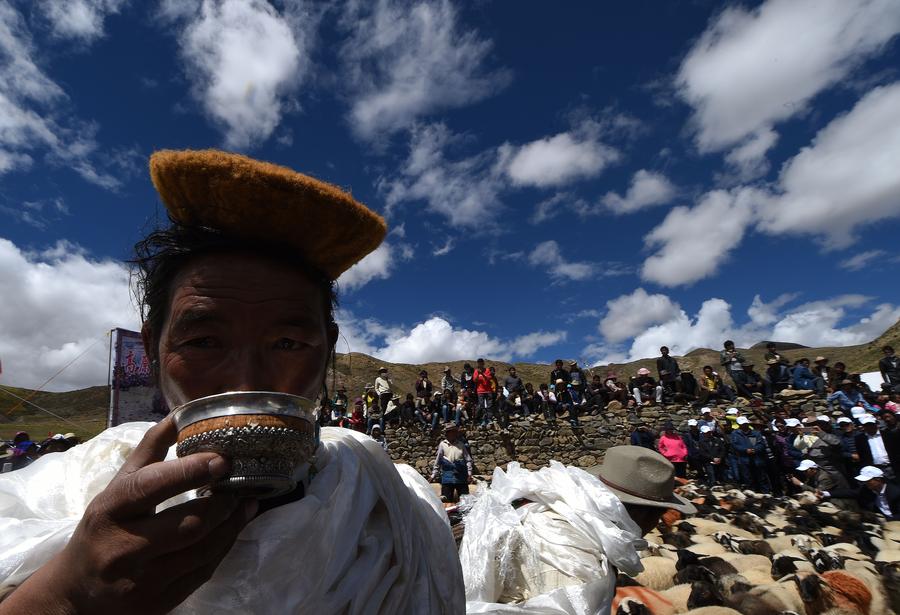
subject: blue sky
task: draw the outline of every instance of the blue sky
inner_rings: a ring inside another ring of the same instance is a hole
[[[392,230],[383,246],[341,279],[340,346],[405,363],[484,356],[506,360],[553,361],[557,356],[604,363],[653,355],[664,342],[677,354],[732,338],[745,345],[769,338],[815,345],[866,342],[900,317],[896,244],[900,211],[900,4],[892,0],[769,0],[762,2],[557,3],[443,2],[436,0],[333,2],[238,0],[0,0],[0,357],[4,382],[34,387],[64,369],[47,387],[56,390],[105,382],[106,331],[113,326],[138,327],[123,260],[141,235],[165,217],[146,173],[147,156],[156,149],[222,147],[279,163],[342,186],[387,218]]]

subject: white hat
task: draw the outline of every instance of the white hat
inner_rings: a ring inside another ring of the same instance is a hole
[[[700,427],[700,432],[701,434],[706,433],[708,433],[712,431],[711,427],[707,425],[705,425]]]
[[[732,416],[738,415],[739,413],[738,409],[736,407],[732,407],[727,410],[726,414]]]
[[[812,468],[816,468],[820,467],[813,461],[808,459],[804,459],[806,460],[801,461],[797,468],[798,471],[805,471]]]
[[[843,416],[837,419],[837,423],[840,424],[853,423],[852,419],[849,418],[845,416]]]
[[[832,421],[831,420],[828,416],[824,415],[817,415],[816,417],[816,421],[821,422],[829,423]]]
[[[743,416],[741,416],[737,418],[736,423],[739,425],[749,424],[750,422],[748,418]]]
[[[711,408],[707,407],[705,407],[700,410],[701,415],[706,414],[708,414],[712,412]]]
[[[689,419],[687,422],[688,426],[696,426],[698,423],[699,422],[695,419]]]
[[[861,425],[877,423],[876,418],[871,415],[868,414],[861,416],[858,420]]]
[[[884,474],[882,470],[876,467],[872,466],[865,466],[860,470],[860,474],[854,478],[860,482],[865,482],[874,478],[884,478]]]
[[[804,424],[811,424],[817,422],[817,417],[812,417],[806,416],[800,421]]]
[[[867,413],[865,409],[865,408],[858,406],[851,408],[851,413],[853,417],[858,417],[866,414]]]
[[[785,419],[785,425],[788,427],[800,427],[801,423],[799,419],[795,418],[789,418]]]

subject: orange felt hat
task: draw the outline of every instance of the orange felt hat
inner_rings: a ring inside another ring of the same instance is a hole
[[[333,280],[376,248],[384,239],[388,228],[384,219],[357,201],[348,193],[332,185],[281,166],[218,150],[162,150],[152,154],[149,162],[151,179],[172,219],[179,224],[213,228],[241,238],[269,241],[295,248],[308,263]]]

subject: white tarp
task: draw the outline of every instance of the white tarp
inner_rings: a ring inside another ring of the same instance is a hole
[[[464,611],[462,579],[454,543],[443,507],[424,479],[409,466],[394,465],[381,447],[365,435],[339,428],[324,428],[316,462],[317,473],[302,499],[264,512],[246,527],[211,579],[173,612],[191,615],[215,613],[249,614],[330,613],[376,614],[436,613],[456,615]],[[66,452],[47,455],[25,469],[0,476],[0,588],[18,585],[64,547],[90,501],[108,484],[152,423],[132,423],[110,428],[93,439]],[[186,494],[165,502],[161,507],[171,506],[195,496]]]
[[[884,380],[880,372],[877,371],[873,372],[869,372],[860,374],[860,380],[869,386],[870,389],[875,393],[879,393]]]

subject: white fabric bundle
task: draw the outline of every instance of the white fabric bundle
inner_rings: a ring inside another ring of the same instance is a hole
[[[518,463],[509,463],[506,471],[495,469],[491,486],[479,489],[466,519],[466,530],[459,553],[466,585],[467,613],[495,613],[541,615],[608,615],[615,592],[615,567],[631,576],[643,570],[638,552],[645,547],[639,527],[631,520],[621,502],[597,478],[581,469],[552,462],[550,466],[534,472],[521,468]],[[511,504],[524,498],[528,503],[516,508]]]
[[[323,428],[316,461],[317,472],[302,499],[264,512],[247,526],[212,577],[173,612],[182,614],[235,613],[257,614],[322,613],[462,613],[464,602],[461,572],[446,514],[427,482],[410,467],[393,464],[382,448],[366,436],[340,428]],[[110,428],[91,440],[64,453],[47,455],[25,469],[0,476],[0,589],[18,585],[65,546],[90,500],[107,485],[152,423],[132,423]],[[186,494],[163,503],[163,508],[191,499],[194,494]]]

